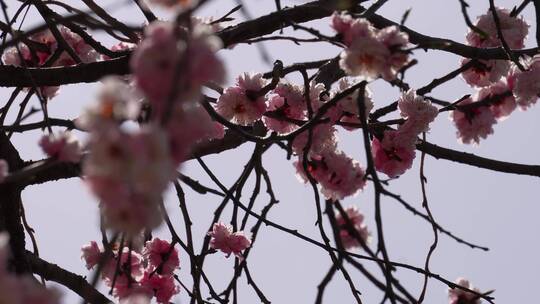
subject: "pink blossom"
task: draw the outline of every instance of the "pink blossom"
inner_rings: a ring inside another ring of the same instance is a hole
[[[178,250],[172,245],[168,242],[164,240],[158,238],[154,238],[153,240],[146,243],[143,253],[144,258],[146,259],[148,263],[147,270],[152,271],[157,270],[156,274],[165,275],[172,275],[175,270],[179,267],[179,261]]]
[[[137,86],[143,91],[150,100],[158,113],[162,111],[164,106],[165,100],[171,93],[173,86],[172,80],[174,76],[174,72],[179,63],[182,54],[185,50],[185,45],[177,41],[174,25],[167,22],[157,21],[152,23],[145,28],[145,37],[140,43],[133,53],[131,59],[131,66]]]
[[[175,295],[179,293],[180,290],[175,284],[174,278],[170,275],[162,275],[155,273],[151,274],[146,272],[140,283],[143,287],[153,291],[156,298],[157,303],[164,304],[170,303],[170,299]]]
[[[81,160],[82,154],[82,150],[79,142],[71,133],[66,131],[56,135],[53,134],[45,135],[40,139],[39,144],[44,152],[48,156],[64,162],[77,162]]]
[[[408,61],[408,54],[405,48],[408,43],[408,36],[400,31],[397,27],[389,27],[379,30],[369,28],[367,31],[364,26],[358,33],[353,31],[355,23],[364,23],[369,21],[354,21],[352,24],[350,30],[354,33],[350,35],[352,40],[341,54],[340,66],[348,75],[357,76],[361,76],[367,80],[372,80],[381,77],[388,81],[395,79],[397,73]]]
[[[355,194],[364,188],[365,184],[365,173],[363,168],[354,160],[349,157],[344,153],[340,151],[327,150],[318,155],[310,155],[307,161],[307,169],[312,178],[320,184],[321,188],[321,192],[327,199],[336,200],[340,200],[344,198]],[[299,155],[299,160],[295,162],[297,173],[301,179],[307,182],[308,178],[304,170],[303,161],[303,155]]]
[[[540,94],[540,56],[536,55],[534,57],[525,59],[524,63],[527,68],[527,71],[522,71],[515,66],[513,66],[507,80],[509,87],[513,92],[517,103],[523,111],[536,103]]]
[[[6,160],[2,159],[0,159],[0,183],[1,183],[6,179],[9,174],[9,165]],[[1,259],[0,262],[1,264]]]
[[[470,110],[462,111],[458,109],[451,112],[450,114],[450,118],[454,123],[457,129],[456,133],[459,140],[463,143],[469,144],[474,141],[477,145],[482,137],[484,140],[488,135],[493,133],[493,126],[496,122],[494,114],[490,111],[490,107],[482,106]],[[459,104],[461,105],[465,105],[473,102],[471,98],[467,98]]]
[[[97,95],[98,102],[85,110],[83,114],[76,120],[76,126],[88,131],[100,129],[106,130],[111,123],[120,123],[126,120],[135,120],[139,115],[142,102],[142,97],[134,86],[119,77],[111,76],[101,79],[102,85]]]
[[[215,53],[221,46],[221,41],[208,30],[200,26],[193,26],[191,33],[187,33],[187,28],[176,28],[174,24],[170,22],[154,21],[145,30],[145,36],[132,55],[130,64],[138,87],[146,94],[153,106],[156,117],[161,117],[169,98],[174,95],[173,89],[180,89],[176,94],[176,99],[184,101],[192,100],[199,97],[201,85],[206,82],[211,81],[222,82],[224,77],[224,68],[222,62],[217,58]],[[183,73],[176,73],[180,67]]]
[[[324,124],[317,124],[313,129],[312,127],[311,143],[309,151],[311,153],[319,154],[327,151],[331,151],[335,150],[337,145],[336,130],[329,122]],[[309,135],[309,131],[306,130],[295,137],[292,144],[292,148],[295,153],[299,155],[303,154],[305,149],[308,142]]]
[[[218,99],[216,107],[218,113],[225,118],[241,125],[250,125],[262,118],[263,115],[267,108],[266,101],[264,96],[259,96],[253,100],[249,95],[261,90],[265,84],[261,74],[254,74],[244,73],[238,77],[234,86],[226,88],[224,92]]]
[[[414,134],[414,137],[423,132],[427,132],[429,129],[429,124],[434,121],[434,120],[438,114],[438,109],[432,105],[430,101],[425,99],[421,96],[416,95],[416,91],[410,90],[401,96],[398,102],[398,106],[401,116],[407,119],[405,123],[401,127],[400,125],[401,134],[410,133]]]
[[[517,105],[514,96],[509,92],[512,92],[505,81],[500,81],[488,87],[483,88],[477,92],[477,94],[474,99],[479,101],[496,96],[500,96],[506,94],[507,96],[503,97],[499,100],[495,102],[490,104],[490,109],[494,116],[498,121],[501,121],[508,117],[516,108]]]
[[[123,232],[135,233],[144,228],[153,227],[161,222],[161,214],[159,210],[159,204],[162,194],[169,182],[176,174],[170,154],[167,137],[162,129],[154,125],[148,125],[131,134],[120,129],[111,127],[105,132],[94,132],[89,143],[90,152],[83,165],[83,172],[86,180],[93,192],[101,201],[101,209],[105,216],[106,224]]]
[[[304,88],[297,85],[285,82],[280,82],[273,91],[272,90],[268,96],[269,104],[268,110],[278,115],[283,116],[284,119],[277,118],[273,118],[266,116],[263,118],[265,124],[269,129],[277,132],[283,134],[290,132],[298,128],[298,125],[285,119],[300,121],[307,118],[307,102],[305,99]],[[316,112],[324,102],[324,98],[320,97],[325,93],[325,88],[323,84],[311,82],[309,92],[310,98],[310,102],[313,112]]]
[[[225,223],[218,222],[213,225],[212,231],[208,232],[208,234],[211,238],[210,243],[210,247],[217,250],[220,250],[224,253],[229,257],[232,252],[237,258],[242,258],[241,252],[251,246],[251,240],[245,235],[243,231],[238,231],[233,233],[231,225],[223,224]]]
[[[358,96],[358,89],[351,94],[338,101],[335,106],[328,110],[326,116],[329,117],[332,122],[338,122],[345,123],[360,124],[358,117],[359,110],[357,102]],[[337,83],[337,87],[330,93],[332,98],[338,94],[354,85],[357,81],[352,78],[345,77],[340,79]],[[363,100],[366,114],[366,119],[373,108],[372,93],[367,86],[365,87]],[[343,125],[346,130],[354,130],[357,128],[351,126]]]
[[[497,15],[499,19],[503,37],[511,49],[520,49],[524,47],[524,42],[527,35],[529,26],[522,17],[512,17],[510,10],[502,8],[496,8]],[[472,30],[469,31],[466,37],[467,41],[471,46],[484,48],[493,47],[497,47],[502,45],[498,37],[497,31],[492,12],[488,11],[486,14],[479,16],[475,26],[484,32],[485,36]]]
[[[353,41],[350,47],[346,48],[340,55],[340,66],[348,75],[355,76],[361,76],[367,80],[372,80],[377,78],[383,74],[389,74],[384,70],[388,67],[386,61],[391,55],[387,47],[374,37],[366,37]]]
[[[144,272],[143,259],[141,255],[134,251],[130,251],[128,247],[124,247],[122,253],[114,252],[114,257],[108,260],[105,264],[101,274],[102,278],[107,286],[111,287],[114,280],[114,286],[113,293],[117,296],[122,297],[128,294],[131,283],[140,281],[143,277]]]
[[[414,144],[411,144],[411,135],[397,131],[385,131],[382,141],[375,137],[373,138],[371,150],[376,170],[385,174],[392,178],[402,175],[404,172],[411,168],[415,155],[415,148]]]
[[[340,35],[342,40],[345,45],[349,47],[355,39],[366,37],[373,36],[376,29],[372,26],[370,22],[364,19],[354,19],[349,15],[343,12],[341,13],[334,12],[331,20],[333,29]]]
[[[91,241],[90,244],[84,245],[81,249],[82,252],[81,257],[85,261],[86,265],[86,267],[89,271],[91,269],[96,265],[97,265],[102,255],[102,253],[97,244],[95,241]]]
[[[327,150],[335,150],[337,145],[336,130],[329,122],[325,124],[319,124],[312,128],[311,143],[309,150],[312,153],[318,154],[322,153]],[[306,130],[295,137],[292,144],[292,148],[295,153],[300,155],[300,154],[304,153],[304,150],[308,142],[309,132]]]
[[[471,86],[480,87],[484,87],[496,82],[508,73],[510,66],[507,60],[477,60],[478,62],[468,69],[461,74],[464,80]],[[462,66],[469,63],[472,59],[464,58],[461,62]]]
[[[364,221],[364,215],[360,212],[356,206],[352,206],[345,209],[345,211],[353,227],[358,233],[363,243],[366,244],[368,240],[370,234]],[[347,222],[340,212],[336,217],[336,223],[339,229],[339,234],[343,245],[345,249],[348,249],[361,246],[354,234],[350,234],[347,226]]]
[[[448,290],[449,304],[480,304],[481,300],[478,296],[473,293],[457,288],[449,288]],[[469,281],[463,278],[458,278],[455,282],[455,284],[476,292],[480,293],[479,289],[472,286]]]

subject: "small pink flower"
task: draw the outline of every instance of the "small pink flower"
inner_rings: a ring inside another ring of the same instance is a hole
[[[84,245],[81,249],[82,252],[81,257],[85,261],[86,265],[86,267],[89,271],[91,269],[96,265],[97,265],[102,255],[102,253],[97,244],[95,241],[91,241],[90,244]]]
[[[345,209],[345,211],[353,227],[358,233],[363,243],[366,244],[369,238],[370,234],[364,221],[364,215],[360,212],[356,206],[352,206]],[[339,231],[339,235],[341,239],[343,245],[345,249],[348,249],[361,246],[354,234],[350,234],[347,228],[347,221],[341,216],[341,212],[336,215],[336,223],[338,227]]]
[[[334,12],[331,20],[333,29],[341,36],[343,43],[347,46],[351,46],[352,42],[356,39],[364,37],[368,37],[374,35],[375,29],[367,20],[363,19],[354,19],[349,15],[345,13],[340,13]]]
[[[6,178],[9,174],[9,165],[6,160],[2,159],[0,159],[0,183],[2,183]]]
[[[481,87],[485,87],[496,82],[508,73],[510,66],[507,60],[478,60],[478,62],[468,69],[461,74],[463,78],[470,86]],[[461,62],[462,66],[470,62],[472,59],[464,58]]]
[[[141,255],[134,251],[130,252],[129,248],[124,247],[122,253],[114,252],[114,257],[108,260],[103,269],[101,274],[102,278],[107,286],[111,287],[113,282],[115,283],[113,293],[121,297],[128,293],[131,283],[140,281],[143,277],[144,270],[143,267],[143,259]],[[121,262],[117,262],[119,258]]]
[[[536,103],[540,94],[540,56],[536,55],[534,57],[526,59],[524,63],[527,68],[527,71],[522,71],[515,66],[513,66],[507,80],[509,86],[512,90],[518,104],[522,110],[525,110]]]
[[[524,47],[524,41],[527,36],[529,26],[522,17],[512,17],[510,10],[502,8],[496,8],[496,10],[500,23],[503,36],[511,49],[520,49]],[[498,37],[497,31],[492,12],[488,11],[487,13],[477,18],[476,26],[487,35],[485,36],[472,30],[469,31],[466,37],[467,41],[471,46],[484,48],[501,46],[501,43]]]
[[[153,240],[146,243],[143,253],[144,258],[147,260],[148,264],[147,269],[151,271],[157,270],[156,274],[165,275],[172,275],[175,270],[179,268],[179,261],[178,250],[172,245],[168,242],[164,240],[158,238],[154,238]]]
[[[242,258],[241,252],[251,246],[251,241],[242,231],[238,231],[233,233],[232,226],[219,222],[213,225],[212,231],[208,232],[208,234],[211,238],[210,243],[210,247],[217,250],[220,250],[228,256],[232,253],[238,258]]]
[[[373,137],[371,151],[373,156],[375,168],[378,171],[386,174],[391,178],[401,175],[406,171],[411,168],[415,155],[415,149],[414,144],[411,144],[411,135],[397,131],[385,131],[382,141],[375,137]]]
[[[244,73],[238,77],[234,86],[226,88],[224,92],[219,98],[216,106],[217,112],[225,118],[241,125],[250,125],[262,118],[263,115],[267,108],[265,97],[261,96],[254,99],[250,98],[250,92],[257,92],[261,90],[265,84],[261,74],[252,74]]]
[[[284,134],[290,132],[298,128],[298,125],[294,122],[288,121],[285,119],[300,121],[307,118],[307,101],[305,98],[304,88],[300,86],[284,82],[280,82],[275,89],[271,91],[268,97],[269,103],[268,109],[278,115],[282,116],[284,119],[264,117],[264,122],[268,129]],[[324,85],[320,83],[311,82],[309,90],[309,101],[314,114],[325,101],[324,93],[326,90]]]
[[[482,106],[467,111],[455,110],[450,113],[450,118],[454,123],[457,129],[456,133],[459,140],[463,143],[468,144],[472,142],[479,143],[481,138],[485,139],[488,135],[493,133],[493,126],[496,122],[494,114],[490,111],[490,107]],[[464,105],[472,103],[472,98],[468,98],[459,104]]]
[[[367,80],[371,80],[381,77],[388,81],[394,80],[399,70],[407,64],[408,60],[408,53],[405,48],[408,44],[408,36],[399,30],[399,28],[394,26],[385,28],[379,30],[372,28],[368,21],[364,20],[353,20],[348,31],[345,26],[338,25],[338,28],[345,28],[345,39],[346,49],[341,53],[340,66],[348,75],[355,76],[361,76]]]
[[[317,124],[313,129],[312,127],[311,143],[309,151],[311,153],[320,154],[326,151],[334,151],[337,145],[336,130],[329,122],[324,124]],[[292,148],[295,153],[299,155],[303,154],[308,141],[310,131],[306,130],[295,137],[292,144]]]
[[[155,273],[151,274],[146,272],[141,280],[141,284],[143,287],[153,291],[156,298],[157,303],[164,304],[170,303],[170,299],[175,295],[179,293],[180,289],[175,284],[174,278],[170,275],[162,275]]]
[[[516,101],[513,95],[510,95],[503,98],[496,102],[491,104],[490,109],[494,116],[498,121],[501,121],[508,117],[517,107]],[[506,82],[504,81],[500,81],[488,87],[483,88],[477,92],[477,96],[475,96],[475,100],[479,101],[499,95],[507,94],[511,91]]]
[[[480,304],[481,300],[478,296],[473,293],[456,288],[449,288],[448,290],[449,304]],[[469,281],[463,278],[458,278],[455,282],[455,284],[480,293],[479,289],[472,286]]]
[[[344,153],[332,150],[327,150],[318,155],[310,155],[307,165],[307,169],[313,179],[319,183],[321,187],[321,192],[327,199],[336,200],[340,200],[346,197],[354,195],[365,187],[364,170],[359,164]],[[298,175],[305,183],[309,180],[304,170],[303,161],[303,156],[299,154],[299,160],[295,162],[296,171]]]
[[[414,137],[423,132],[427,132],[429,129],[429,124],[434,121],[434,120],[438,114],[438,109],[432,105],[430,101],[425,99],[421,96],[416,95],[416,91],[410,90],[401,96],[398,102],[398,106],[401,116],[407,119],[405,123],[401,127],[400,125],[401,134],[410,133],[414,134]]]
[[[54,134],[45,135],[40,139],[39,144],[44,152],[50,157],[55,158],[60,161],[67,162],[77,162],[81,160],[82,154],[82,150],[80,144],[76,138],[69,132],[63,132],[55,136]]]

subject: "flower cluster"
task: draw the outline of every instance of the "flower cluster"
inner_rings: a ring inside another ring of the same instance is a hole
[[[9,254],[9,237],[7,233],[0,233],[0,294],[1,296],[0,303],[13,304],[60,304],[60,293],[54,289],[48,289],[38,284],[34,277],[29,275],[16,275],[8,272],[7,265]]]
[[[341,214],[337,214],[336,219],[336,223],[339,229],[339,235],[344,248],[349,249],[362,246],[360,242],[359,242],[357,237],[361,237],[360,238],[364,245],[368,242],[370,234],[364,221],[364,215],[360,212],[356,206],[352,206],[345,209],[345,212],[352,226],[357,233],[350,233],[346,220]]]
[[[212,230],[207,235],[211,237],[210,242],[210,247],[214,249],[219,250],[226,254],[228,258],[232,254],[241,259],[243,259],[241,252],[251,246],[251,240],[246,236],[244,232],[240,231],[234,232],[232,226],[220,222],[213,224]]]
[[[346,47],[341,54],[340,66],[348,75],[361,76],[367,80],[371,80],[380,77],[388,81],[394,80],[398,71],[408,63],[408,52],[406,49],[408,42],[408,35],[400,31],[397,26],[392,26],[381,29],[377,29],[368,21],[364,19],[354,19],[344,13],[335,13],[332,17],[332,25]]]
[[[133,71],[133,80],[124,78],[108,78],[103,81],[104,85],[96,105],[89,109],[77,120],[77,124],[90,132],[88,146],[89,154],[83,165],[84,178],[100,201],[100,207],[108,227],[133,235],[145,228],[153,228],[162,222],[161,206],[162,194],[172,179],[177,175],[176,168],[188,157],[195,145],[224,136],[224,127],[211,119],[199,103],[202,84],[211,81],[221,81],[224,76],[223,66],[215,53],[220,44],[216,37],[210,34],[207,29],[195,26],[190,30],[176,26],[172,23],[157,21],[146,27],[144,38],[132,53],[131,64]],[[183,73],[176,73],[179,68]]]
[[[267,128],[279,134],[285,134],[296,131],[300,125],[309,118],[309,106],[315,115],[319,109],[335,95],[352,85],[352,79],[344,79],[339,82],[339,87],[332,92],[328,92],[323,84],[313,82],[309,83],[309,94],[306,93],[304,87],[281,80],[275,87],[264,95],[264,89],[267,83],[260,74],[252,74],[244,73],[237,78],[235,85],[228,87],[218,99],[216,107],[217,111],[220,115],[234,123],[242,125],[251,125],[262,119]],[[303,181],[307,182],[308,178],[303,169],[303,157],[309,144],[307,155],[310,168],[320,168],[316,171],[309,171],[313,178],[321,185],[323,194],[330,199],[340,199],[354,194],[365,186],[364,177],[365,173],[358,163],[337,149],[337,141],[335,124],[341,122],[357,122],[358,109],[356,100],[359,93],[355,93],[344,97],[325,112],[324,116],[329,122],[316,124],[309,130],[304,130],[294,137],[291,144],[292,151],[298,156],[298,160],[295,164],[298,174],[303,177]],[[372,108],[371,93],[366,88],[364,102],[368,113]]]
[[[81,258],[85,261],[87,269],[92,269],[101,262],[105,263],[100,276],[107,286],[112,288],[114,296],[118,297],[121,301],[137,297],[141,297],[147,300],[147,304],[155,296],[157,303],[169,303],[171,298],[179,292],[180,288],[175,283],[173,276],[180,264],[178,251],[173,244],[155,237],[153,240],[146,242],[144,248],[131,248],[113,249],[112,257],[105,261],[101,261],[106,258],[104,251],[93,241],[81,248],[82,253]]]
[[[457,288],[449,288],[448,290],[449,304],[480,304],[481,302],[480,297],[471,292],[467,291]],[[472,286],[469,281],[463,278],[458,278],[455,282],[455,284],[468,289],[473,290],[480,293],[479,289]]]
[[[17,47],[11,47],[7,49],[2,56],[3,64],[10,65],[28,67],[40,67],[46,64],[50,66],[68,66],[76,64],[75,60],[70,54],[65,51],[60,54],[53,62],[49,62],[58,48],[58,43],[50,30],[47,30],[30,36],[27,43],[19,43]],[[72,32],[69,28],[59,25],[58,30],[65,41],[73,50],[80,60],[85,63],[94,62],[99,59],[99,54],[77,34]],[[59,87],[54,86],[52,87],[43,87],[39,88],[39,92],[43,98],[50,99],[57,95]]]
[[[484,87],[496,82],[508,73],[510,64],[505,60],[478,60],[473,66],[462,74],[466,82],[471,86]],[[486,13],[478,17],[475,25],[477,30],[469,30],[466,36],[467,43],[471,46],[481,48],[498,47],[502,45],[501,41],[498,36],[496,25],[491,10]],[[528,32],[528,24],[521,18],[512,16],[508,9],[496,8],[496,10],[504,40],[505,40],[511,49],[520,49],[524,47],[524,42]],[[469,63],[470,59],[462,59],[462,65]]]
[[[375,137],[372,142],[372,152],[375,168],[392,178],[396,177],[402,174],[411,167],[415,156],[416,143],[418,135],[429,130],[429,125],[436,117],[439,111],[430,102],[417,94],[411,90],[402,95],[398,102],[398,107],[402,116],[407,120],[395,130],[388,130],[384,132],[382,140]]]
[[[485,139],[488,135],[493,133],[494,124],[507,118],[518,106],[524,110],[535,103],[540,93],[540,86],[537,82],[540,78],[540,71],[537,57],[524,59],[525,71],[521,71],[515,64],[505,60],[494,60],[462,59],[462,65],[471,65],[461,75],[470,86],[479,88],[472,98],[466,98],[458,104],[457,109],[450,113],[450,117],[457,129],[456,133],[460,142],[478,144],[481,139]],[[524,47],[524,42],[527,35],[529,26],[521,17],[513,16],[509,9],[496,8],[503,37],[511,49],[520,49]],[[492,10],[479,17],[475,25],[477,30],[470,30],[466,37],[467,43],[474,47],[483,48],[498,47],[502,45],[493,16]]]

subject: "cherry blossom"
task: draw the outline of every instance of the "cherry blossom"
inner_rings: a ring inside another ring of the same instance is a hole
[[[175,284],[174,278],[170,275],[162,275],[155,273],[152,274],[148,272],[146,272],[141,280],[142,287],[152,291],[154,293],[157,303],[164,304],[170,303],[170,299],[175,295],[179,293],[180,289]]]
[[[62,132],[56,135],[53,134],[45,135],[40,139],[39,144],[44,152],[48,156],[64,162],[77,162],[81,160],[82,154],[82,149],[79,142],[73,134],[69,132]]]
[[[102,255],[102,252],[95,241],[91,241],[89,244],[85,245],[81,248],[81,253],[82,251],[81,258],[85,261],[86,265],[86,268],[89,270],[93,268],[93,267],[97,265]]]
[[[344,12],[340,13],[334,12],[331,18],[331,25],[336,32],[341,36],[341,39],[346,46],[350,47],[355,39],[368,37],[373,36],[376,30],[367,20],[363,19],[355,19],[350,16]]]
[[[161,118],[170,98],[176,97],[175,100],[188,101],[199,98],[201,85],[209,81],[222,82],[224,77],[224,68],[222,63],[216,56],[215,52],[221,48],[221,41],[205,27],[194,26],[190,33],[184,28],[178,28],[171,22],[155,21],[145,28],[145,37],[134,51],[130,63],[137,86],[145,93],[154,108],[154,114]],[[182,73],[176,73],[181,66]],[[173,89],[179,91],[173,93]]]
[[[337,145],[336,130],[329,122],[324,124],[319,124],[312,128],[311,143],[309,150],[310,153],[320,154],[326,151],[331,151],[335,150]],[[295,137],[292,144],[292,149],[296,154],[301,155],[304,151],[308,142],[309,135],[309,131],[306,130]]]
[[[496,10],[503,36],[511,49],[520,49],[524,47],[525,38],[527,37],[529,25],[520,17],[512,17],[510,10],[503,8],[496,8]],[[494,21],[492,12],[488,11],[487,13],[478,17],[475,26],[483,32],[482,34],[470,29],[466,37],[467,41],[471,46],[484,48],[493,47],[497,47],[502,45],[498,37],[496,25]]]
[[[93,192],[101,200],[101,208],[108,225],[126,232],[135,233],[146,227],[153,227],[161,222],[159,207],[162,193],[170,180],[176,175],[170,153],[166,135],[164,131],[155,126],[149,125],[134,133],[129,133],[118,128],[112,128],[105,132],[97,132],[93,134],[89,143],[90,152],[88,157],[83,164],[83,170],[86,180]]]
[[[430,101],[425,99],[421,96],[417,95],[415,91],[411,90],[403,94],[398,101],[398,106],[401,116],[407,119],[405,123],[399,127],[402,136],[409,132],[414,137],[423,132],[427,132],[429,129],[429,124],[434,121],[434,120],[438,114],[438,109],[432,105]]]
[[[228,258],[232,253],[238,258],[242,258],[241,252],[251,246],[251,240],[241,231],[233,232],[231,225],[228,225],[221,222],[213,224],[212,231],[208,232],[208,236],[211,236],[210,243],[210,247],[214,249],[219,250],[226,254]]]
[[[375,29],[367,20],[361,19],[350,20],[346,15],[334,15],[332,21],[334,27],[342,37],[346,46],[345,50],[341,53],[340,66],[348,75],[355,76],[361,76],[367,80],[371,80],[381,77],[388,81],[395,79],[397,73],[408,61],[408,54],[405,49],[408,43],[408,35],[400,31],[398,27],[394,26],[381,29]]]
[[[480,304],[481,302],[480,297],[471,292],[467,291],[457,288],[449,288],[448,290],[449,304]],[[467,279],[462,278],[458,278],[454,283],[458,285],[477,292],[480,292],[480,290],[471,285]]]
[[[476,87],[484,87],[494,83],[499,80],[509,72],[510,66],[509,62],[505,60],[477,60],[477,62],[470,68],[464,71],[461,75],[466,82],[471,86]],[[462,66],[469,63],[472,59],[464,58],[461,62]]]
[[[493,126],[496,122],[495,116],[488,106],[481,106],[473,109],[463,111],[458,109],[451,112],[450,114],[450,118],[454,123],[457,129],[456,134],[461,143],[469,144],[472,142],[478,144],[481,138],[485,139],[488,135],[493,133]],[[460,103],[460,105],[466,105],[473,102],[472,98],[467,98]]]
[[[307,105],[304,96],[304,89],[297,85],[285,82],[280,82],[268,95],[268,110],[282,115],[291,120],[303,120],[306,116]],[[296,124],[292,122],[264,116],[264,123],[267,128],[280,134],[288,133],[298,128]]]
[[[338,101],[335,106],[330,109],[327,113],[327,115],[331,120],[333,122],[354,123],[359,124],[360,122],[358,116],[359,111],[357,102],[359,91],[355,90],[354,92]],[[360,80],[348,77],[343,77],[337,83],[337,87],[332,90],[331,97],[332,97],[349,88]],[[366,116],[370,113],[374,106],[372,99],[372,91],[366,86],[364,90],[364,104]],[[348,130],[355,130],[356,128],[346,126],[342,126]]]
[[[527,58],[524,62],[527,69],[526,71],[522,71],[515,66],[513,66],[510,73],[507,78],[509,87],[513,92],[517,103],[523,111],[536,103],[540,94],[540,56],[536,55],[531,58]]]
[[[9,174],[9,165],[6,160],[2,159],[0,159],[0,183],[1,183],[6,179]]]
[[[414,144],[411,144],[410,134],[402,134],[401,132],[392,130],[384,131],[384,136],[381,140],[375,137],[372,139],[371,150],[373,157],[375,168],[378,171],[386,174],[391,178],[395,178],[411,168],[415,155],[415,148]]]
[[[148,262],[147,270],[148,269],[152,271],[157,270],[157,273],[161,275],[171,275],[179,266],[179,261],[178,250],[172,245],[168,242],[159,238],[155,238],[151,241],[147,242],[143,252],[144,257]]]
[[[323,152],[319,155],[315,154],[310,155],[307,161],[307,169],[312,178],[320,184],[321,188],[321,192],[327,199],[336,200],[340,200],[344,198],[355,194],[364,188],[366,182],[364,178],[365,174],[364,169],[360,167],[359,163],[349,157],[341,151],[328,150]],[[306,183],[309,179],[305,172],[303,162],[303,156],[299,154],[299,160],[295,162],[295,165],[298,176]]]
[[[98,129],[106,130],[112,123],[120,123],[126,120],[135,120],[139,115],[143,98],[133,85],[118,77],[111,76],[106,78],[102,79],[102,85],[98,93],[97,102],[87,109],[75,122],[78,127],[88,131]]]
[[[361,239],[364,244],[366,244],[370,235],[370,234],[364,221],[364,216],[359,210],[356,206],[346,207],[345,212],[353,227],[357,232]],[[361,245],[355,235],[350,233],[347,227],[347,222],[345,218],[341,216],[341,212],[336,215],[336,223],[339,228],[339,235],[343,245],[345,249],[350,249],[356,247],[360,247]]]
[[[492,98],[498,96],[504,96],[498,98],[498,100],[490,104],[490,109],[494,116],[498,121],[501,121],[508,117],[517,107],[516,101],[510,90],[506,82],[502,80],[488,87],[480,89],[474,99],[479,101],[488,98]]]
[[[237,77],[235,85],[231,87],[226,88],[222,95],[218,99],[216,107],[218,113],[225,118],[241,125],[250,125],[262,118],[263,115],[267,108],[265,96],[261,96],[254,98],[250,96],[263,88],[265,84],[265,80],[263,79],[261,74],[255,74],[243,73]]]

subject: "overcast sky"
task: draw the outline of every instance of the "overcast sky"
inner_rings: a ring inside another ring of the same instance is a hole
[[[540,267],[538,239],[539,221],[538,179],[489,171],[443,160],[438,161],[428,155],[426,159],[427,195],[434,215],[440,224],[468,240],[490,248],[489,252],[469,249],[443,235],[432,259],[431,270],[452,280],[464,275],[483,291],[495,289],[496,303],[529,303],[536,295]],[[89,274],[80,258],[80,247],[92,240],[100,241],[97,202],[79,179],[72,179],[28,188],[22,194],[29,223],[35,228],[42,258],[82,275]],[[248,260],[253,277],[273,303],[311,303],[315,300],[316,287],[331,264],[328,254],[320,249],[269,227],[263,227]],[[500,160],[538,165],[540,148],[537,134],[540,130],[539,109],[534,107],[526,112],[516,111],[506,120],[495,126],[495,133],[477,147],[459,144],[455,136],[455,129],[446,114],[441,114],[432,126],[427,140],[442,146]],[[280,149],[272,149],[264,156],[263,163],[270,172],[280,203],[270,213],[269,219],[319,239],[312,191],[296,179],[294,168]],[[419,32],[463,42],[467,29],[460,11],[459,1],[439,0],[390,0],[378,13],[398,22],[406,9],[412,8],[406,25]],[[384,198],[383,203],[383,217],[388,248],[391,260],[422,266],[433,237],[430,225],[409,213],[394,201]],[[413,88],[417,88],[457,67],[460,57],[437,51],[416,51],[413,57],[420,63],[407,72],[407,80]],[[63,86],[60,95],[49,103],[50,117],[75,118],[85,106],[93,102],[97,84]],[[286,64],[335,57],[340,49],[323,44],[307,44],[298,46],[290,42],[274,42],[265,44],[273,59],[280,59]],[[241,72],[270,70],[254,46],[238,45],[233,49],[218,52],[226,62],[229,84]],[[238,177],[253,148],[249,143],[236,150],[204,158],[218,176],[228,187]],[[188,192],[188,205],[192,215],[196,248],[200,248],[215,208],[222,199]],[[418,155],[414,167],[401,178],[391,182],[389,189],[420,209],[421,195],[419,178]],[[233,260],[218,253],[206,259],[205,270],[219,291],[231,278]],[[339,147],[361,163],[365,164],[361,132],[339,131]],[[43,158],[36,142],[42,132],[35,131],[23,135],[15,134],[13,140],[25,160]],[[373,188],[370,184],[358,196],[344,200],[343,205],[357,205],[367,216],[367,222],[374,236],[376,231],[373,218]],[[432,96],[451,101],[474,92],[460,77],[434,90]],[[325,303],[353,303],[352,295],[342,275],[338,274],[330,285],[325,297]],[[379,80],[371,84],[376,108],[395,101],[400,91]],[[364,303],[379,303],[383,294],[352,270],[355,283],[361,292]],[[215,0],[199,13],[203,16],[221,16],[236,5],[235,1]],[[410,271],[399,270],[396,275],[416,296],[419,292],[423,277]],[[111,9],[112,14],[135,25],[143,21],[141,14],[131,5]],[[446,303],[446,287],[431,279],[425,303]],[[274,0],[248,0],[247,8],[256,17],[274,10]],[[184,231],[174,194],[168,193],[166,203],[178,232]],[[239,303],[255,303],[259,300],[241,276],[239,288]],[[213,185],[196,163],[189,162],[183,166],[186,174],[208,185]],[[182,252],[179,278],[191,287],[188,257]],[[486,12],[489,1],[472,1],[469,12],[472,18]],[[328,34],[332,33],[326,19],[309,24]],[[534,11],[531,4],[523,13],[529,24],[534,20]],[[536,46],[534,39],[535,26],[531,25],[527,47]],[[498,1],[497,6],[510,8],[522,1]],[[188,294],[182,290],[173,303],[186,303]],[[66,290],[64,303],[74,303],[78,297]],[[32,12],[24,27],[41,22]],[[267,195],[261,195],[257,203],[259,211],[268,201]],[[5,101],[12,90],[3,88],[0,93]],[[156,235],[169,238],[168,232],[161,227]],[[20,2],[9,0],[12,11]],[[282,1],[284,6],[301,2]],[[369,269],[378,270],[373,264],[366,263]],[[96,1],[108,5],[114,1]],[[225,213],[224,221],[229,221],[229,213]],[[246,192],[247,197],[251,188],[250,182]],[[113,42],[105,39],[107,46]]]

